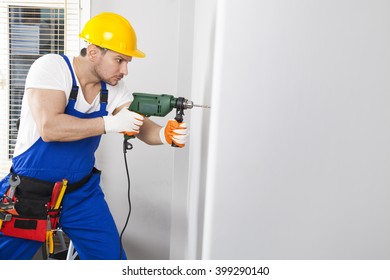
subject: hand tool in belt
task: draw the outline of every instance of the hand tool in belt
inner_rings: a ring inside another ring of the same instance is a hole
[[[60,209],[59,208],[60,206],[64,195],[67,188],[67,183],[68,183],[67,179],[63,179],[62,182],[62,187],[57,199],[56,204],[55,202],[54,210]]]
[[[0,230],[1,230],[3,222],[6,221],[6,222],[11,220],[12,216],[12,214],[8,212],[11,211],[17,212],[14,209],[14,199],[13,199],[15,192],[16,187],[20,184],[20,178],[17,176],[10,176],[9,181],[10,186],[6,193],[0,201]]]
[[[1,231],[3,221],[10,221],[12,217],[12,215],[8,213],[6,213],[0,210],[0,229]]]
[[[59,213],[58,209],[54,210],[54,208],[61,192],[63,185],[62,181],[59,181],[54,184],[54,185],[50,202],[48,206],[48,212],[50,219],[51,226],[54,230],[57,226],[57,225],[59,217]]]
[[[6,193],[0,201],[0,230],[1,230],[3,222],[6,221],[10,221],[13,215],[8,212],[14,210],[14,202],[13,198],[15,191],[16,187],[20,184],[20,179],[18,176],[12,177],[14,176],[10,176],[9,181],[10,186]]]
[[[17,187],[20,183],[21,181],[18,175],[14,175],[12,174],[9,179],[9,185],[10,185],[6,193],[3,197],[0,202],[0,209],[6,211],[10,214],[17,214],[16,210],[14,208],[15,203],[14,198],[15,191]]]
[[[50,205],[50,208],[51,210],[55,208],[54,207],[57,201],[59,196],[62,189],[63,184],[60,180],[59,182],[56,182],[53,189],[52,194]]]
[[[52,255],[54,252],[54,231],[56,230],[59,212],[59,209],[66,190],[67,188],[67,183],[68,183],[67,179],[63,179],[62,182],[56,182],[53,189],[52,193],[52,197],[50,203],[50,209],[49,214],[53,211],[57,211],[58,212],[54,214],[54,217],[48,216],[47,224],[46,241],[46,249],[49,255]]]
[[[51,226],[51,222],[49,217],[48,216],[47,223],[46,240],[46,253],[47,251],[49,255],[52,255],[54,252],[54,245],[53,230]]]

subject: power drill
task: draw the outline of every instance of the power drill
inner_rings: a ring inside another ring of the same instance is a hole
[[[131,111],[141,114],[147,117],[152,116],[157,116],[164,117],[174,109],[176,108],[176,113],[175,120],[179,122],[179,123],[183,122],[184,109],[192,109],[193,107],[210,108],[209,106],[201,105],[197,105],[187,99],[183,97],[175,97],[171,95],[165,94],[157,95],[159,94],[141,93],[133,93],[134,98],[131,104],[128,109]],[[135,137],[124,134],[125,140]]]

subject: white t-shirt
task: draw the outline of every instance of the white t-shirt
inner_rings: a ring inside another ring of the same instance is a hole
[[[25,89],[32,88],[59,90],[63,91],[68,102],[72,86],[72,77],[69,68],[65,61],[60,55],[54,54],[46,54],[35,61],[31,67],[26,78]],[[40,135],[30,109],[27,101],[28,95],[24,94],[22,102],[21,118],[17,141],[14,152],[14,157],[24,152],[39,139]],[[115,86],[111,86],[107,84],[108,93],[108,100],[107,109],[109,116],[118,107],[133,99],[131,92],[126,87],[122,80]],[[80,86],[75,107],[76,110],[83,113],[91,113],[100,110],[100,95],[98,95],[90,105],[84,98],[81,87]],[[72,64],[74,57],[67,56]],[[78,86],[80,84],[75,75]]]

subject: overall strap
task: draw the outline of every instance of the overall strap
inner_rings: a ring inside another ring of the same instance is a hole
[[[77,99],[78,91],[79,88],[77,84],[73,69],[72,68],[71,64],[67,56],[63,54],[61,54],[61,55],[67,64],[69,69],[71,73],[72,79],[72,89],[69,98],[75,100]]]
[[[105,111],[107,106],[108,100],[108,91],[106,87],[106,83],[102,81],[101,82],[100,100],[100,104],[101,110],[103,110]]]

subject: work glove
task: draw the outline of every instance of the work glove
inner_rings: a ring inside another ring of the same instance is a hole
[[[172,144],[172,142],[178,147],[184,147],[189,133],[188,132],[186,123],[180,123],[173,119],[168,121],[167,125],[160,130],[160,138],[163,144]]]
[[[134,135],[139,133],[139,129],[143,124],[144,117],[137,113],[131,111],[126,108],[122,108],[117,114],[110,116],[103,116],[105,131],[105,133],[122,132],[128,135]]]

